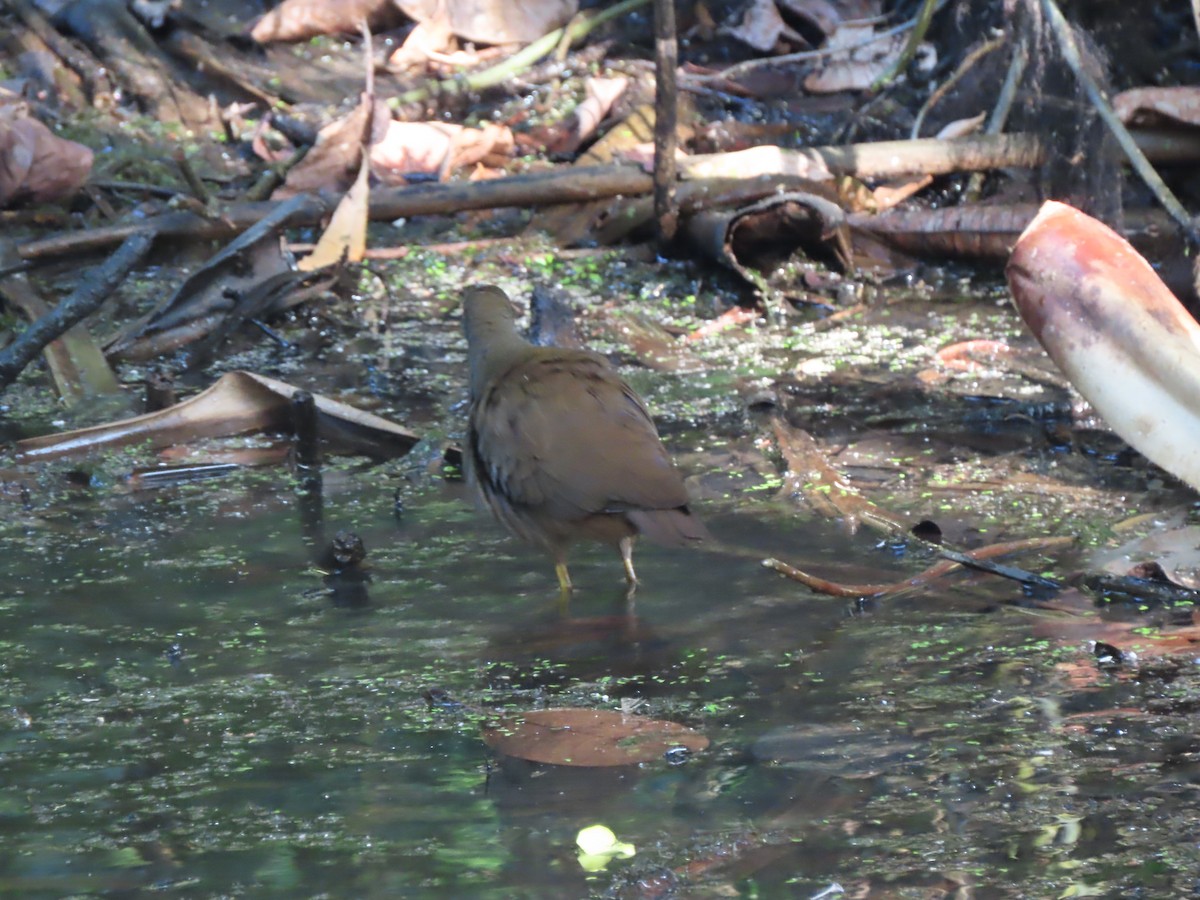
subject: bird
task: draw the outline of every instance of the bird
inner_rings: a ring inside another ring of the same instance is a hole
[[[467,481],[496,519],[514,536],[544,549],[552,556],[562,596],[573,591],[566,558],[572,544],[585,539],[613,545],[620,554],[631,596],[638,582],[631,557],[636,536],[669,546],[689,546],[711,539],[706,527],[692,512],[683,478],[664,447],[645,404],[602,355],[585,349],[533,346],[516,330],[517,311],[503,290],[492,285],[469,286],[462,295],[463,325],[468,347],[469,385],[468,426],[463,456]]]

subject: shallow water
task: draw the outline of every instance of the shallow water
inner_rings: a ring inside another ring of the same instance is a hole
[[[242,470],[224,478],[141,491],[123,476],[146,458],[117,454],[96,463],[44,465],[4,483],[0,548],[7,565],[0,624],[0,896],[543,897],[809,897],[838,884],[854,897],[1182,896],[1200,882],[1197,745],[1189,714],[1200,705],[1193,661],[1100,669],[1087,642],[1010,581],[962,571],[886,599],[829,599],[760,567],[772,555],[842,583],[892,583],[926,568],[928,550],[815,516],[804,502],[776,497],[782,465],[765,450],[776,414],[811,430],[858,489],[913,521],[936,516],[957,547],[1023,537],[1081,535],[1085,546],[1116,546],[1108,527],[1133,512],[1161,510],[1190,498],[1144,465],[1118,463],[1109,440],[1075,432],[1072,451],[1046,440],[1061,401],[1004,376],[923,387],[932,349],[981,333],[1020,340],[1013,315],[994,303],[883,307],[833,330],[763,329],[711,343],[703,374],[629,373],[656,413],[713,533],[743,553],[638,548],[641,587],[630,610],[618,559],[604,548],[579,548],[571,558],[577,592],[564,612],[549,561],[503,534],[440,469],[440,448],[374,467],[349,459],[329,464],[320,494],[305,494],[285,468]],[[228,361],[371,406],[429,434],[431,448],[461,424],[462,362],[457,323],[431,306],[428,316],[410,311],[383,340],[349,327],[346,346]],[[490,751],[479,727],[494,714],[551,707],[620,709],[697,728],[713,743],[693,758],[606,769],[528,764]],[[370,580],[327,577],[321,563],[327,542],[341,529],[357,532],[367,546]],[[590,872],[576,859],[575,834],[602,822],[637,852]],[[1008,561],[1061,576],[1084,561],[1076,552]],[[1138,625],[1159,621],[1115,606],[1105,614]],[[756,413],[760,383],[774,399]]]
[[[819,597],[744,558],[639,547],[642,584],[633,615],[626,614],[619,562],[601,549],[577,552],[572,572],[580,589],[566,614],[557,607],[552,568],[470,507],[453,481],[408,485],[398,467],[327,471],[321,526],[282,469],[127,495],[114,486],[81,489],[50,508],[11,510],[1,540],[10,571],[0,613],[5,721],[0,737],[0,894],[54,897],[161,892],[186,896],[664,896],[669,884],[688,885],[687,896],[808,896],[835,882],[864,896],[931,896],[968,884],[976,896],[1054,896],[1075,885],[1117,897],[1133,883],[1162,896],[1197,873],[1156,841],[1154,861],[1129,833],[1179,814],[1195,799],[1191,764],[1163,771],[1160,732],[1175,726],[1115,711],[1128,699],[1168,689],[1113,677],[1079,685],[1063,669],[1082,652],[1038,637],[1013,583],[961,574],[907,596],[859,604]],[[481,711],[562,706],[618,707],[637,699],[639,712],[692,725],[712,738],[712,746],[685,763],[606,769],[539,766],[492,755],[478,734]],[[751,514],[713,511],[711,526],[721,537],[854,580],[921,568],[874,541],[765,506]],[[369,548],[371,581],[335,594],[314,565],[320,530],[354,529]],[[590,875],[576,861],[574,834],[600,821],[638,852]],[[421,692],[433,686],[465,705],[429,708]]]

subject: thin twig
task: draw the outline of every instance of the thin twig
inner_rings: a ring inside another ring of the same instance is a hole
[[[986,56],[1004,46],[1008,39],[1005,35],[982,44],[968,54],[950,77],[933,91],[922,106],[915,119],[910,134],[911,139],[919,138],[923,123],[929,112],[933,108]]]
[[[958,555],[956,559],[944,558],[916,575],[898,582],[886,584],[843,584],[820,578],[774,558],[762,560],[763,566],[774,570],[819,592],[838,597],[858,597],[890,595],[911,588],[923,586],[935,579],[966,565],[1009,577],[1015,577],[1003,567],[989,565],[984,561],[1000,556],[1037,550],[1046,550],[1071,545],[1076,539],[1068,537],[1051,537],[1022,540],[991,545]],[[947,556],[946,551],[938,549],[943,556]]]
[[[915,57],[918,48],[928,30],[934,13],[943,4],[936,0],[924,0],[914,20],[914,26],[907,39],[903,50],[888,69],[871,84],[870,91],[875,93],[888,85],[904,71]]]

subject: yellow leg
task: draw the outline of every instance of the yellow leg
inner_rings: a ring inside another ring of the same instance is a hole
[[[627,581],[631,589],[636,587],[638,582],[632,561],[632,554],[634,542],[633,537],[625,537],[620,540],[619,547],[623,562]]]
[[[556,574],[559,582],[560,592],[564,595],[569,595],[572,591],[572,585],[567,566],[565,561],[557,561],[555,568]]]

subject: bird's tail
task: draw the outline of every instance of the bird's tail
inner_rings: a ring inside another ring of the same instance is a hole
[[[630,523],[637,529],[638,533],[654,543],[666,546],[689,546],[700,542],[713,541],[712,537],[702,522],[685,507],[657,510],[631,510],[625,514]]]

